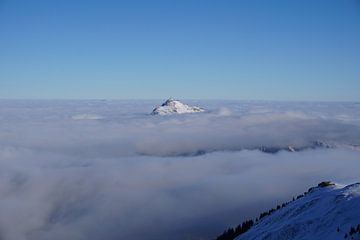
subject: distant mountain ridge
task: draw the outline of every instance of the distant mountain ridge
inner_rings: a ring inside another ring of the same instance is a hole
[[[190,106],[179,101],[180,100],[175,100],[174,98],[170,98],[164,102],[161,106],[157,107],[153,110],[151,114],[154,115],[164,115],[177,114],[192,113],[203,112],[206,110],[205,109],[195,106]]]

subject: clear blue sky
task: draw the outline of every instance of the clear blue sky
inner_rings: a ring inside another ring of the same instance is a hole
[[[360,101],[360,0],[215,0],[166,0],[90,1],[64,0],[58,1],[0,0],[0,98],[112,98],[127,99],[165,98],[171,95],[178,98],[225,99],[305,100]]]

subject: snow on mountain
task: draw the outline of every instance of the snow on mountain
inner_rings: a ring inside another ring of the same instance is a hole
[[[193,113],[200,112],[204,112],[205,110],[199,107],[194,106],[190,106],[172,98],[170,98],[164,102],[161,106],[155,108],[152,112],[153,115],[163,115],[176,114]]]
[[[262,239],[273,240],[303,240],[324,239],[328,240],[343,239],[360,239],[360,227],[358,227],[360,223],[360,183],[356,183],[345,187],[336,184],[325,184],[312,188],[302,196],[277,210],[271,212],[269,215],[262,218],[257,222],[246,232],[237,237],[236,240],[258,240]]]

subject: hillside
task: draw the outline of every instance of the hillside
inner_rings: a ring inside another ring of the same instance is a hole
[[[280,205],[275,208],[261,214],[258,220],[245,222],[234,229],[229,229],[216,239],[220,240],[230,239],[243,240],[259,240],[263,239],[272,240],[296,240],[325,239],[329,240],[336,239],[360,239],[360,183],[344,186],[327,182],[322,182],[316,187],[308,189],[309,191],[299,196],[292,201]]]

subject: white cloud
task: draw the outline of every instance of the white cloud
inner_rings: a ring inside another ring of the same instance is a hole
[[[359,111],[350,104],[339,105],[315,104],[311,109],[308,104],[209,102],[204,102],[206,108],[211,110],[209,114],[156,117],[147,115],[152,109],[153,102],[76,102],[0,102],[0,239],[10,240],[35,239],[170,239],[183,239],[189,236],[210,238],[229,225],[237,223],[298,194],[320,181],[328,179],[344,183],[359,181],[358,170],[360,166],[359,152],[344,148],[308,150],[294,153],[283,151],[276,154],[267,154],[251,149],[261,146],[304,146],[315,140],[323,140],[344,144],[359,144]],[[75,121],[70,118],[78,113],[89,113],[104,117],[99,121]],[[345,121],[331,117],[333,111],[348,116]],[[261,108],[269,110],[261,113],[251,110]],[[221,107],[232,109],[223,114]],[[202,152],[211,152],[203,155],[191,156]]]
[[[73,118],[71,119],[76,120],[98,120],[103,119],[103,117],[99,115],[93,114],[78,114],[71,117]]]

